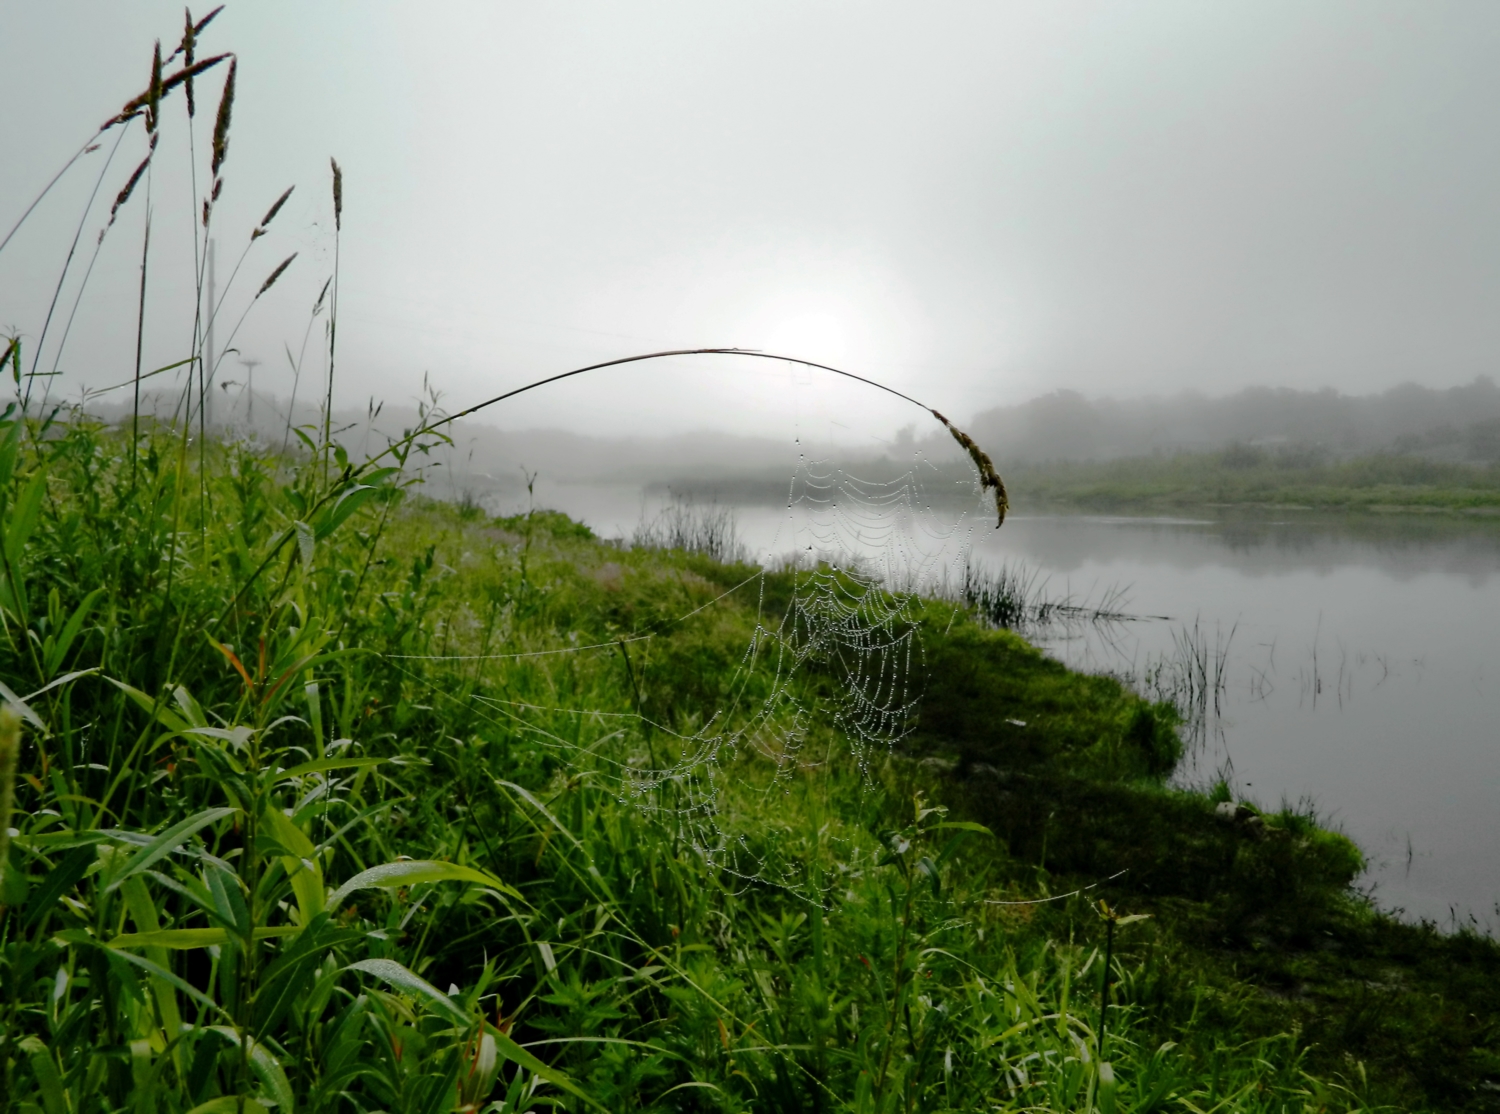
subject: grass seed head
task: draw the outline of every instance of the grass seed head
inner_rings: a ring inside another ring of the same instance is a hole
[[[183,37],[178,50],[184,56],[184,69],[190,70],[194,61],[197,33],[189,8],[184,9],[185,20]],[[189,118],[195,117],[195,101],[193,81],[190,75],[184,82]]]
[[[341,230],[342,195],[342,172],[336,159],[330,158],[333,177],[333,196],[336,231]]]
[[[179,84],[183,84],[233,55],[229,53],[222,53],[184,67],[181,71],[163,80],[159,95],[163,97]],[[129,121],[139,115],[150,98],[151,92],[149,88],[126,103],[121,110],[101,127],[102,132]]]
[[[955,426],[940,412],[932,410],[933,415],[950,433],[970,457],[979,473],[982,490],[993,491],[997,517],[997,529],[1003,524],[1009,508],[1008,494],[1002,479],[995,468],[989,455],[967,434]]]
[[[217,114],[213,138],[211,171],[216,179],[227,155],[227,148],[237,76],[237,59],[232,59]]]
[[[155,136],[159,123],[159,107],[163,92],[162,61],[160,40],[156,40],[154,51],[151,77],[147,92],[146,115],[146,125],[148,132]]]
[[[266,214],[253,232],[251,237],[252,241],[265,234],[268,226],[278,213],[290,196],[295,187],[288,187]]]
[[[224,10],[224,5],[220,5],[196,22],[192,18],[190,9],[185,8],[184,36],[181,42],[168,59],[169,62],[180,53],[185,55],[186,62],[190,65],[199,36],[211,21]]]
[[[299,254],[294,252],[274,269],[264,282],[255,297],[257,299],[271,287]]]
[[[194,28],[195,36],[200,35],[210,22],[216,18],[224,9],[224,5],[221,4],[197,22]]]
[[[104,233],[115,222],[118,212],[129,199],[147,168],[152,158],[152,153],[148,153],[135,170],[117,196],[111,208],[109,219],[105,229],[101,231],[100,240],[102,241]]]

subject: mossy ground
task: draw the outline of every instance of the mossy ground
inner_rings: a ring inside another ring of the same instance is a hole
[[[1059,893],[1113,878],[1092,892],[1152,917],[1124,946],[1143,963],[1140,989],[1165,1040],[1185,1016],[1218,1016],[1223,1039],[1292,1031],[1310,1046],[1309,1064],[1331,1072],[1358,1065],[1397,1108],[1500,1110],[1500,946],[1472,931],[1445,933],[1378,914],[1350,888],[1363,862],[1348,839],[1295,812],[1265,813],[1260,824],[1229,821],[1219,815],[1214,796],[1174,790],[1147,778],[1172,751],[1171,710],[1140,705],[1111,679],[1073,674],[1011,634],[963,626],[929,642],[930,681],[922,720],[911,743],[942,800],[997,832],[1006,872],[1020,892],[1037,885]],[[1073,912],[1038,905],[1017,918],[1027,932],[1098,935],[1097,925]]]

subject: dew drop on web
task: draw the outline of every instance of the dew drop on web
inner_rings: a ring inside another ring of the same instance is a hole
[[[833,776],[838,752],[848,756],[866,780],[913,726],[925,681],[920,625],[921,598],[943,587],[967,559],[974,503],[928,499],[923,480],[944,481],[930,460],[917,459],[895,478],[865,478],[806,455],[800,436],[794,440],[799,452],[785,510],[759,576],[762,601],[771,572],[790,578],[790,598],[780,619],[763,612],[736,668],[733,690],[741,697],[703,711],[691,726],[640,723],[624,731],[610,724],[593,740],[579,736],[571,766],[615,779],[623,799],[679,838],[708,865],[740,878],[810,893],[812,881],[774,848],[775,837],[751,809],[723,809],[725,774],[741,786],[760,784],[767,799],[791,796],[794,776],[810,781]],[[834,680],[834,700],[806,704],[800,678],[810,668]],[[740,778],[733,773],[741,763],[763,764],[763,775]],[[675,735],[677,745],[663,752],[663,733]],[[647,754],[669,755],[665,769]],[[677,621],[690,622],[704,610],[700,607]]]

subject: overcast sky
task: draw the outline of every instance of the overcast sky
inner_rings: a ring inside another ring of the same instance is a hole
[[[660,347],[732,345],[790,351],[873,375],[958,416],[1062,387],[1113,396],[1271,384],[1367,392],[1410,380],[1440,387],[1496,371],[1500,333],[1500,4],[1477,2],[841,3],[420,4],[235,1],[207,31],[200,51],[235,50],[241,62],[223,201],[214,218],[221,289],[259,216],[287,184],[298,189],[231,288],[220,339],[273,265],[294,250],[301,254],[234,337],[239,356],[261,360],[256,386],[286,396],[310,307],[333,264],[328,156],[345,167],[337,399],[413,399],[427,373],[455,406],[578,363]],[[0,0],[0,235],[97,126],[146,83],[153,38],[175,46],[183,15],[179,3]],[[790,411],[885,436],[911,414],[806,376],[697,361],[580,382],[493,415],[500,424],[637,432],[703,427],[780,432]],[[128,379],[146,196],[135,196],[108,235],[62,356],[42,348],[63,393]],[[146,362],[185,356],[191,328],[192,190],[181,96],[171,99],[151,185],[152,247]],[[118,132],[68,174],[0,257],[0,323],[36,337],[78,221]],[[82,274],[114,194],[145,151],[139,123],[123,139],[83,230],[73,275]],[[199,83],[197,190],[206,190],[205,150],[225,69]],[[322,390],[316,331],[300,391]],[[48,335],[53,347],[74,298],[68,286]]]

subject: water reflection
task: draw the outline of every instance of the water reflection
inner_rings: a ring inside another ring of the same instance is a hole
[[[1308,798],[1359,841],[1373,859],[1368,881],[1384,905],[1447,922],[1451,909],[1491,916],[1500,895],[1500,679],[1493,664],[1500,621],[1500,531],[1493,522],[1443,518],[1230,517],[1198,521],[1038,515],[1019,519],[1013,535],[983,538],[976,550],[989,560],[1023,560],[1049,573],[1055,585],[1127,583],[1133,610],[1170,615],[1174,622],[1134,623],[1125,631],[1072,630],[1046,641],[1050,651],[1072,666],[1129,677],[1148,692],[1153,675],[1182,669],[1184,630],[1195,631],[1201,653],[1222,676],[1223,692],[1192,733],[1193,749],[1181,777],[1200,782],[1229,775],[1244,793],[1268,804]]]

